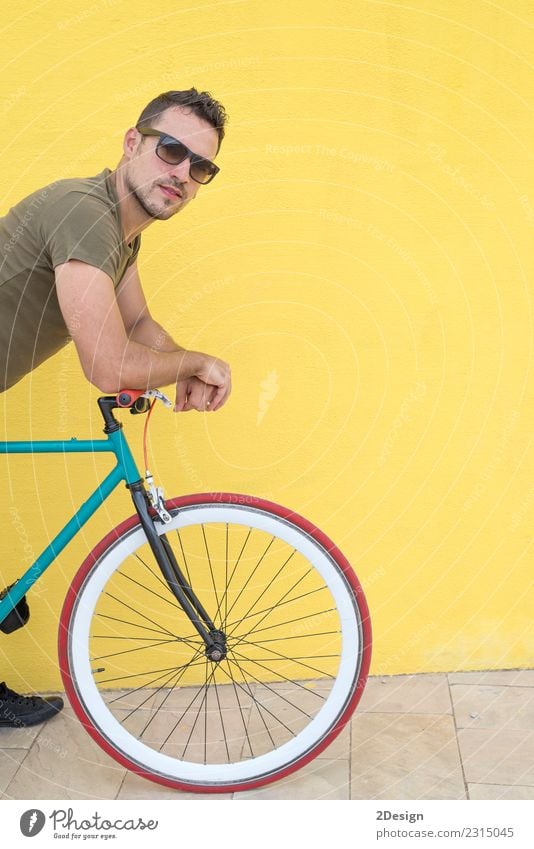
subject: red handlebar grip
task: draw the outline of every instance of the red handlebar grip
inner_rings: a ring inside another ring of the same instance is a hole
[[[119,407],[131,407],[136,400],[143,395],[145,390],[122,390],[117,394],[116,399]]]

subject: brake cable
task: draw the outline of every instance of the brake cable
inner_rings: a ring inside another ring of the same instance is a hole
[[[162,522],[166,524],[172,520],[165,506],[163,488],[154,486],[153,476],[148,467],[148,451],[147,447],[148,435],[148,425],[156,400],[161,400],[167,407],[172,407],[172,403],[169,398],[157,389],[149,389],[144,392],[139,390],[123,390],[116,397],[119,407],[130,407],[132,413],[146,412],[146,401],[139,404],[141,398],[148,399],[148,411],[144,426],[143,437],[143,450],[145,466],[145,479],[148,486],[150,503]]]
[[[149,470],[148,469],[148,461],[147,444],[148,428],[149,420],[156,402],[156,397],[154,400],[150,403],[144,426],[143,437],[143,450],[145,469]]]

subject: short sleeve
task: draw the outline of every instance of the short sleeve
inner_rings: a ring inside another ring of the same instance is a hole
[[[45,207],[41,223],[41,235],[43,240],[45,253],[48,257],[53,268],[72,259],[83,261],[102,270],[115,282],[120,263],[121,245],[117,222],[110,208],[96,198],[80,192],[70,192]]]

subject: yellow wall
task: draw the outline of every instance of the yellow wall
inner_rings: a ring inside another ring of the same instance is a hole
[[[374,674],[533,665],[532,523],[534,512],[532,433],[532,296],[534,216],[531,34],[534,12],[527,0],[499,4],[444,0],[397,2],[281,0],[196,4],[180,0],[160,7],[144,0],[72,0],[35,6],[9,0],[3,4],[0,154],[1,213],[25,194],[60,177],[94,174],[119,160],[122,135],[153,95],[170,88],[205,87],[225,103],[231,118],[219,161],[223,172],[184,214],[145,232],[140,267],[151,309],[183,345],[219,355],[232,363],[235,390],[226,408],[214,415],[155,413],[153,427],[154,465],[170,494],[218,489],[250,492],[285,503],[323,527],[352,561],[367,593],[375,627]],[[3,458],[1,569],[5,583],[45,545],[110,464],[107,460]],[[31,595],[32,626],[2,640],[1,680],[25,690],[59,688],[55,641],[56,624],[66,586],[84,556],[110,526],[132,512],[124,490],[93,519]],[[97,437],[101,427],[94,402],[98,393],[83,381],[74,350],[67,349],[1,399],[5,438]],[[129,429],[140,460],[141,420],[131,420]]]

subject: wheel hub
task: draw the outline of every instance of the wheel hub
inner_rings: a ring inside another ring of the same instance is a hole
[[[207,645],[205,653],[208,659],[218,663],[226,657],[227,653],[226,635],[223,631],[217,630],[212,630],[210,633],[210,643]]]

